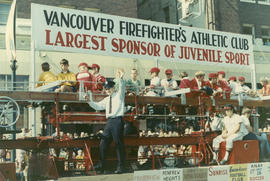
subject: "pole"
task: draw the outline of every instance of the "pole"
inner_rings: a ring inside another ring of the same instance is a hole
[[[255,64],[253,64],[251,69],[252,69],[251,75],[252,85],[252,89],[256,91],[257,90],[256,75],[256,71]]]
[[[11,82],[11,87],[12,91],[15,91],[16,89],[16,72],[17,66],[16,64],[17,60],[13,59],[11,62],[11,66],[10,66],[12,71]],[[16,151],[15,149],[11,151],[11,162],[15,162],[16,156]],[[13,107],[13,111],[12,118],[11,120],[15,121],[16,117],[16,113]],[[12,140],[16,140],[16,133],[14,132],[12,135]],[[11,130],[15,131],[16,130],[16,124],[14,124],[11,128]]]
[[[32,39],[31,46],[31,61],[32,59],[31,66],[31,78],[30,83],[31,81],[30,85],[32,91],[35,87],[36,77],[36,70],[35,63],[36,65],[35,56],[35,43]],[[37,133],[36,135],[36,109],[32,107],[31,109],[30,107],[30,116],[29,116],[32,121],[31,122],[29,127],[33,128],[32,129],[32,136],[35,137],[36,137]]]

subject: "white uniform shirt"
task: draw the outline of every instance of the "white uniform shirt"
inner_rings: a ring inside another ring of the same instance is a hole
[[[154,85],[156,87],[160,87],[160,78],[159,77],[155,77],[151,79],[150,85]]]
[[[120,81],[119,79],[119,88],[118,92],[112,94],[112,96],[111,96],[105,97],[102,101],[98,102],[93,102],[92,97],[91,95],[89,105],[93,108],[97,110],[106,110],[106,118],[113,118],[124,115],[124,110],[125,100],[124,102],[125,96],[125,82],[122,78]],[[110,97],[111,97],[111,101],[110,102]],[[111,107],[110,105],[111,102]],[[111,108],[111,113],[110,111]]]
[[[243,120],[242,119],[239,115],[235,114],[233,114],[231,118],[227,116],[226,117],[225,116],[223,121],[224,123],[226,130],[227,128],[228,134],[231,134],[233,131],[238,125],[239,124],[241,124]]]
[[[161,86],[164,87],[165,92],[173,91],[174,90],[178,88],[178,83],[177,85],[176,79],[175,81],[172,77],[170,80],[166,79],[162,79],[161,82]]]
[[[236,87],[239,85],[235,82],[230,82],[229,86],[231,89],[231,94],[236,94]]]
[[[244,85],[242,86],[238,83],[236,87],[235,92],[237,94],[246,92],[246,93],[251,90],[250,89],[248,86]]]
[[[150,89],[147,93],[146,96],[159,96],[160,92],[161,94],[161,89],[160,85],[161,86],[160,82],[161,82],[159,77],[155,77],[151,79],[150,86],[153,85],[155,86],[154,89]]]
[[[240,131],[243,135],[247,135],[249,132],[249,131],[247,127],[248,126],[250,126],[250,122],[248,118],[246,116],[242,115],[241,117],[243,121],[240,127]]]

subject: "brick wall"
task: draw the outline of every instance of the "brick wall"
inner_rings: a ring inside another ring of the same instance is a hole
[[[249,3],[241,2],[240,5],[240,10],[241,24],[248,24],[255,25],[255,34],[256,38],[260,38],[261,36],[261,26],[264,25],[270,26],[270,20],[269,22],[270,16],[270,6],[268,5],[264,5],[256,3]]]
[[[216,26],[216,30],[224,31],[226,32],[241,33],[240,19],[239,12],[239,1],[237,0],[215,0],[215,10]]]
[[[32,3],[42,4],[54,6],[62,6],[71,7],[75,9],[81,10],[85,10],[85,8],[95,8],[100,9],[100,12],[113,15],[116,15],[128,17],[132,17],[136,18],[137,16],[137,0],[45,0],[19,0],[21,1],[17,1],[17,13],[19,18],[30,18],[30,14],[31,4]]]
[[[138,18],[143,19],[155,21],[160,22],[165,22],[167,21],[167,23],[177,24],[178,23],[177,18],[176,4],[176,0],[138,0]],[[166,16],[169,18],[166,21]],[[166,15],[166,11],[168,11],[168,14]]]

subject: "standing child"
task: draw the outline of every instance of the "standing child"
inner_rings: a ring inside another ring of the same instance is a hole
[[[152,80],[151,78],[150,86],[147,91],[146,96],[159,96],[161,91],[160,86],[161,86],[161,82],[159,76],[158,78],[160,70],[158,67],[154,67],[152,68],[151,68],[150,72],[151,76]]]
[[[231,90],[228,83],[226,79],[225,80],[226,75],[224,71],[220,71],[216,74],[218,74],[217,84],[218,82],[218,84],[222,89],[225,94],[226,98],[230,98]]]
[[[142,87],[141,81],[137,79],[138,73],[137,69],[133,68],[131,71],[131,79],[128,80],[126,84],[127,88],[128,91],[133,93],[133,92],[137,94],[135,95],[139,95],[141,91],[141,85]]]
[[[89,68],[92,70],[92,75],[91,73],[92,77],[91,76],[92,83],[91,88],[93,93],[99,94],[103,92],[103,85],[106,81],[105,77],[103,76],[99,73],[100,69],[100,66],[97,64],[91,64],[93,65]]]
[[[84,86],[84,90],[86,91],[91,90],[91,75],[88,70],[88,64],[84,62],[80,63],[78,67],[79,69],[79,71],[76,75],[76,79],[79,83],[79,87],[81,82],[82,82]]]
[[[178,89],[178,85],[176,81],[176,80],[173,79],[173,73],[171,69],[168,69],[165,71],[166,79],[162,79],[161,82],[161,86],[164,88],[165,92],[168,92]]]

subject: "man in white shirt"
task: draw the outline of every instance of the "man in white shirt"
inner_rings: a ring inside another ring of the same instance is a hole
[[[211,162],[211,164],[217,163],[219,148],[221,142],[226,141],[226,152],[224,157],[221,161],[220,163],[221,165],[225,164],[228,160],[229,154],[233,147],[233,142],[238,140],[242,140],[242,139],[244,135],[240,130],[240,126],[241,126],[243,120],[242,119],[239,115],[235,114],[234,113],[234,109],[232,105],[228,104],[224,106],[224,108],[226,115],[224,118],[223,123],[224,121],[224,128],[221,135],[217,136],[213,141],[213,148],[214,152],[213,155],[213,159]]]
[[[106,92],[109,96],[105,97],[102,101],[98,102],[94,102],[92,99],[92,95],[85,97],[91,107],[97,110],[106,110],[107,123],[105,126],[102,138],[100,144],[100,159],[99,163],[94,167],[98,171],[104,171],[104,165],[106,157],[106,152],[107,152],[112,141],[113,140],[115,144],[118,160],[118,164],[117,169],[114,173],[120,174],[124,172],[125,149],[123,140],[124,124],[123,118],[124,114],[124,108],[125,100],[124,102],[125,94],[125,81],[123,80],[124,72],[122,69],[118,69],[116,77],[118,78],[119,84],[118,92],[114,92],[114,85],[115,83],[111,81],[107,82],[104,87]]]
[[[177,84],[176,80],[173,79],[173,74],[171,69],[168,69],[165,71],[166,79],[162,79],[161,81],[161,85],[164,89],[166,93],[167,92],[175,90],[178,88],[178,84]]]
[[[245,78],[242,76],[241,75],[238,79],[238,83],[236,87],[235,92],[236,94],[243,93],[249,93],[250,89],[249,87],[245,85]]]

